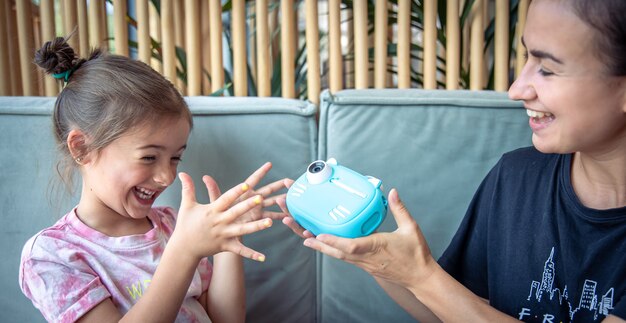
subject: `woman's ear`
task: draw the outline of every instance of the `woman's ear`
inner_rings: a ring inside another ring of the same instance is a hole
[[[77,164],[84,164],[87,160],[87,150],[86,139],[87,139],[85,135],[82,131],[77,129],[72,129],[69,133],[67,137],[67,143],[68,149],[73,158]]]

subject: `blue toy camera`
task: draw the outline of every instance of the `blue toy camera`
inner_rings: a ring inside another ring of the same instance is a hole
[[[364,176],[346,167],[337,164],[336,159],[332,158],[325,162],[321,160],[315,161],[308,166],[306,173],[299,177],[287,192],[286,202],[288,210],[296,221],[304,228],[310,231],[315,235],[326,233],[348,238],[354,238],[369,235],[381,224],[387,214],[387,202],[381,190],[381,180],[370,176]]]

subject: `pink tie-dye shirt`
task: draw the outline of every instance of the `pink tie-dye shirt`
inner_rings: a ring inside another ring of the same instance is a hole
[[[22,254],[19,278],[20,285],[23,292],[50,322],[73,322],[104,300],[110,297],[121,313],[126,313],[142,296],[149,286],[166,244],[174,229],[176,214],[173,209],[164,207],[154,207],[148,216],[153,225],[153,229],[144,234],[119,237],[109,237],[83,224],[73,210],[62,218],[54,225],[38,233],[25,244]],[[176,322],[210,322],[208,315],[197,299],[208,288],[212,269],[209,262],[205,257],[199,264],[177,317]]]

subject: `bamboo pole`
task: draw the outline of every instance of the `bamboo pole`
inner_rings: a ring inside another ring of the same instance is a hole
[[[245,9],[245,0],[232,0],[231,23],[231,28],[233,55],[233,71],[234,93],[235,96],[247,96],[248,89],[247,86],[247,66],[246,43],[246,32]]]
[[[150,34],[151,38],[158,43],[161,42],[161,19],[159,14],[157,11],[155,6],[151,5],[149,7],[149,26]],[[163,71],[163,66],[160,60],[156,58],[152,57],[150,61],[150,66],[155,70],[162,74]]]
[[[41,31],[42,37],[44,42],[52,40],[55,38],[54,1],[52,0],[41,0],[40,5],[41,27]],[[56,96],[59,92],[59,82],[51,77],[44,77],[44,92],[46,96]]]
[[[424,89],[437,89],[437,28],[436,24],[437,20],[437,0],[424,0],[424,43],[423,47],[424,51],[423,70],[424,81],[423,85]]]
[[[484,56],[483,52],[484,42],[484,35],[483,12],[484,0],[476,0],[473,5],[470,13],[471,21],[470,50],[470,90],[482,90],[484,87]]]
[[[136,0],[137,26],[138,55],[138,60],[150,65],[151,51],[150,28],[149,9],[149,0]]]
[[[459,88],[460,64],[460,33],[459,10],[459,0],[448,0],[447,6],[446,19],[446,90],[454,90]]]
[[[11,80],[11,89],[12,95],[18,96],[23,95],[22,79],[20,63],[21,57],[20,53],[19,38],[14,36],[12,37],[8,37],[9,46],[7,47],[9,51],[9,65]],[[13,4],[11,1],[5,1],[4,4],[6,9],[7,27],[7,35],[18,35],[17,14]]]
[[[161,0],[161,49],[163,65],[163,73],[164,77],[174,84],[176,84],[177,75],[176,74],[176,62],[175,45],[174,12],[174,0]]]
[[[307,77],[308,99],[312,102],[317,105],[321,102],[319,97],[321,89],[319,39],[318,8],[318,4],[316,0],[306,0],[306,32],[307,54],[307,60],[308,68]]]
[[[330,92],[335,93],[339,91],[343,88],[342,55],[341,44],[340,17],[340,0],[328,0],[329,22],[329,88]]]
[[[202,94],[211,94],[211,86],[210,79],[208,73],[211,68],[210,41],[210,29],[209,14],[209,5],[208,1],[203,0],[200,4],[201,35],[202,55],[202,75],[201,73]]]
[[[375,72],[374,74],[375,88],[381,89],[386,87],[387,77],[387,39],[389,31],[388,24],[388,0],[378,0],[375,5],[375,62],[374,66]]]
[[[515,75],[516,77],[520,75],[524,66],[526,61],[525,56],[526,51],[521,41],[521,39],[526,22],[529,4],[530,0],[520,0],[518,6],[518,22],[516,28],[516,62]]]
[[[4,3],[0,3],[0,47],[7,49],[5,50],[0,50],[0,71],[8,71],[6,72],[0,73],[0,96],[8,96],[12,95],[11,86],[11,78],[10,67],[9,52],[11,47],[8,40],[7,25],[6,21],[8,21],[7,16],[7,8]]]
[[[90,51],[89,46],[89,37],[87,5],[86,0],[77,0],[77,12],[79,44],[79,52],[81,56],[88,56]]]
[[[287,98],[295,98],[295,55],[294,32],[296,32],[294,9],[294,0],[281,0],[281,73],[282,97]]]
[[[174,0],[173,3],[173,20],[172,24],[174,45],[174,52],[176,52],[176,47],[181,48],[186,48],[185,41],[186,36],[185,33],[185,12],[184,3],[178,0]],[[186,86],[184,80],[181,78],[175,77],[172,81],[177,87],[183,95],[187,92]],[[175,72],[178,67],[183,71],[183,67],[175,57],[174,61],[175,67]],[[202,33],[198,30],[194,32]],[[196,28],[200,27],[200,25],[197,25]],[[202,46],[200,41],[199,43],[201,47]],[[198,15],[200,14],[198,11]]]
[[[509,73],[509,0],[496,0],[495,27],[494,79],[494,91],[507,91],[509,86],[509,81],[508,77]]]
[[[102,17],[101,11],[105,10],[104,9],[104,4],[103,0],[90,0],[88,8],[89,18],[88,17],[89,33],[89,43],[91,47],[103,47],[104,45],[105,32],[102,30],[102,26],[103,22],[101,21]]]
[[[268,0],[256,0],[256,11],[257,17],[256,21],[257,39],[256,37],[257,45],[257,57],[258,61],[257,66],[258,70],[257,75],[257,84],[258,96],[263,97],[267,97],[271,96],[271,83],[270,70],[271,66],[270,57],[270,44],[268,20]]]
[[[410,73],[411,67],[410,51],[411,41],[410,17],[411,11],[411,0],[398,0],[398,39],[397,43],[398,69],[398,88],[411,88],[411,82]]]
[[[342,18],[341,19],[346,26],[345,31],[341,38],[342,40],[341,44],[343,53],[345,55],[342,59],[343,63],[344,85],[345,88],[355,88],[355,64],[354,23],[353,8],[347,7],[341,11]],[[339,28],[343,31],[343,27]],[[346,41],[344,44],[344,38]]]
[[[224,87],[224,77],[222,53],[222,23],[221,18],[222,12],[220,0],[209,0],[210,26],[210,45],[212,61],[210,74],[211,76],[211,91],[216,92]]]
[[[100,20],[99,20],[101,24],[100,28],[101,38],[103,42],[103,49],[107,50],[111,47],[109,38],[112,38],[109,34],[108,25],[109,27],[107,8],[107,4],[106,0],[102,0],[100,4],[100,8],[99,12],[100,16]]]
[[[257,84],[257,89],[258,91],[257,72],[257,55],[256,44],[257,32],[250,32],[248,35],[248,40],[249,46],[247,46],[248,51],[247,60],[249,67],[248,67],[252,84]],[[256,6],[248,6],[246,9],[250,11],[247,14],[248,19],[247,24],[251,28],[256,25],[256,21],[258,18],[256,11]]]
[[[369,83],[368,76],[368,43],[367,39],[368,35],[367,4],[367,0],[356,0],[353,2],[354,42],[355,66],[355,89],[363,89],[368,88]]]
[[[38,85],[34,66],[32,64],[35,49],[34,46],[34,41],[33,26],[31,22],[32,12],[30,1],[17,1],[16,4],[18,33],[20,56],[20,70],[22,78],[22,85],[24,93],[24,96],[32,96],[37,95],[37,91]]]
[[[128,25],[126,21],[127,9],[127,0],[115,0],[114,5],[114,36],[115,52],[120,55],[127,56],[129,55],[128,38]]]
[[[83,55],[79,49],[80,38],[80,34],[78,30],[76,30],[78,25],[77,16],[77,5],[76,0],[61,0],[64,1],[64,13],[62,19],[64,23],[64,32],[66,36],[75,31],[77,31],[72,36],[67,42],[79,55]],[[22,2],[21,0],[16,2]]]
[[[187,95],[192,96],[196,96],[201,95],[201,72],[202,64],[201,55],[200,32],[198,26],[200,25],[199,16],[199,4],[197,0],[185,0],[186,23],[185,27],[186,39],[185,41],[187,54]]]

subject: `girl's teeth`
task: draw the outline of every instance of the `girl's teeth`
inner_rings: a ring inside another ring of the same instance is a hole
[[[137,187],[136,190],[136,191],[141,199],[147,199],[145,200],[151,199],[156,192],[154,191],[148,190],[144,188]]]

